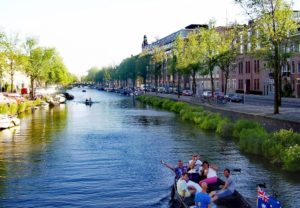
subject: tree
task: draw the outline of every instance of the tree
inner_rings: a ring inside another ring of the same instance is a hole
[[[182,36],[178,35],[180,36],[177,36],[174,42],[172,53],[173,53],[174,60],[176,65],[175,67],[177,74],[177,87],[178,99],[180,96],[180,86],[181,76],[186,68],[187,68],[187,64],[185,54],[185,42]]]
[[[25,70],[26,74],[30,77],[31,89],[30,93],[31,99],[34,99],[35,83],[37,81],[41,81],[46,79],[48,68],[50,67],[51,61],[55,53],[55,49],[54,48],[50,48],[36,47],[38,41],[32,38],[28,38],[25,44],[25,48],[27,52],[27,63],[25,66]]]
[[[255,28],[259,33],[262,38],[263,42],[263,46],[268,48],[269,53],[272,57],[269,64],[273,67],[274,89],[274,109],[273,114],[279,114],[280,94],[281,87],[280,84],[280,79],[281,75],[280,64],[281,51],[280,49],[284,41],[288,39],[290,34],[296,29],[296,24],[292,17],[293,13],[291,6],[287,1],[283,0],[263,0],[259,1],[255,0],[235,0],[247,13],[252,20],[256,23],[254,24]]]
[[[100,69],[97,67],[93,67],[89,69],[88,72],[88,73],[84,80],[89,82],[89,81],[91,82],[96,80],[95,77],[96,79],[96,75]]]
[[[150,63],[151,55],[147,53],[141,53],[137,58],[136,63],[137,73],[139,77],[140,75],[143,79],[143,83],[146,84],[147,76],[148,76],[149,68]]]
[[[10,91],[13,92],[14,90],[14,76],[16,72],[17,71],[22,69],[26,61],[26,56],[22,53],[19,42],[20,42],[18,35],[17,35],[9,37],[5,36],[2,44],[4,57],[4,67],[9,74],[10,76]]]
[[[240,29],[236,26],[231,26],[233,27],[226,28],[225,27],[223,31],[219,31],[221,35],[221,39],[219,53],[217,56],[217,64],[220,68],[224,75],[225,80],[225,84],[223,85],[222,86],[222,92],[224,92],[224,94],[227,94],[227,84],[230,72],[234,70],[236,64],[235,63],[238,53],[238,47],[239,45],[235,43],[238,37],[238,36]],[[223,80],[223,76],[222,74],[222,78]]]
[[[186,40],[186,44],[185,57],[187,64],[187,69],[191,70],[189,72],[192,76],[192,87],[193,95],[195,95],[197,86],[196,83],[196,74],[199,70],[203,69],[204,53],[204,52],[200,46],[201,39],[200,38],[200,34],[198,31],[197,33],[193,32],[194,33],[189,33],[189,34]]]
[[[217,57],[219,53],[221,40],[221,36],[220,35],[216,30],[213,22],[210,22],[209,27],[208,29],[202,28],[200,30],[200,37],[201,39],[200,46],[204,52],[204,60],[205,64],[210,76],[211,83],[211,87],[212,95],[214,95],[215,87],[214,89],[214,84],[213,71],[215,67],[217,64]]]
[[[155,50],[154,51],[153,54],[151,58],[151,63],[152,63],[154,67],[154,72],[155,82],[156,94],[158,91],[158,80],[159,76],[161,73],[162,66],[166,56],[164,51],[161,48],[157,47],[153,49]]]

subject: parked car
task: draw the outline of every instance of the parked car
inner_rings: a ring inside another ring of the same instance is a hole
[[[215,91],[217,92],[214,92],[214,97],[220,98],[224,98],[224,93],[219,91]]]
[[[210,91],[204,91],[202,94],[203,97],[206,98],[211,97],[212,96],[212,92]]]
[[[186,89],[182,91],[182,95],[187,96],[192,96],[193,93],[192,90]]]
[[[235,93],[229,93],[231,94],[227,94],[223,97],[226,97],[224,98],[228,100],[226,101],[235,102],[243,102],[243,96],[240,95]]]

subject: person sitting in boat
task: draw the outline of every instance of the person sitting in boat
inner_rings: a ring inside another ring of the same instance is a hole
[[[85,102],[88,103],[90,101],[86,98]]]
[[[201,185],[202,191],[200,192],[196,192],[194,201],[195,203],[195,207],[193,208],[211,208],[211,198],[207,192],[208,187],[206,183],[207,182],[203,182]]]
[[[180,196],[184,198],[190,197],[191,195],[197,191],[195,188],[188,185],[189,178],[189,174],[186,172],[185,174],[184,172],[177,182],[176,187],[177,185],[177,191]]]
[[[166,163],[165,161],[161,160],[161,163],[167,167],[168,168],[175,172],[175,179],[178,180],[182,175],[188,171],[188,166],[184,165],[182,160],[178,160],[177,167],[173,167],[172,165]]]
[[[226,168],[225,170],[224,168],[224,175],[226,179],[225,181],[225,185],[221,187],[223,188],[222,189],[216,192],[213,192],[211,193],[212,199],[213,202],[217,200],[218,199],[224,198],[233,194],[235,190],[235,183],[232,178],[230,174],[230,169]]]
[[[192,160],[189,161],[189,169],[188,173],[190,174],[190,179],[195,182],[198,183],[199,183],[200,179],[199,177],[199,173],[202,163],[201,159],[200,161],[200,156],[198,154],[194,154],[193,156],[192,154]]]
[[[203,161],[202,166],[202,170],[201,168],[199,175],[200,173],[200,178],[203,179],[199,182],[200,186],[204,182],[207,184],[212,184],[217,182],[217,167],[213,165],[210,167],[209,163],[207,161]]]

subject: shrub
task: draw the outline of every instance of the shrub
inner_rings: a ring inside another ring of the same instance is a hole
[[[194,123],[200,126],[206,117],[209,113],[207,112],[203,112],[205,111],[197,113],[197,115],[195,115],[194,119]]]
[[[8,114],[9,112],[9,108],[7,104],[5,103],[1,104],[0,105],[0,114]]]
[[[233,133],[233,137],[237,139],[239,139],[241,131],[244,129],[251,129],[262,128],[261,125],[256,122],[248,120],[241,119],[237,121],[234,126]]]
[[[234,125],[228,120],[230,119],[224,118],[226,119],[222,119],[218,124],[216,131],[216,133],[222,137],[228,138],[232,136],[233,132]]]
[[[266,141],[268,137],[268,133],[262,128],[258,128],[244,129],[241,131],[239,137],[240,135],[239,145],[242,150],[248,153],[256,154],[257,155],[261,155],[263,151],[263,149],[262,144]]]
[[[172,111],[176,113],[180,113],[181,110],[187,107],[187,104],[182,102],[178,102],[174,103],[174,104],[171,109],[171,111]]]
[[[10,103],[9,108],[9,114],[13,114],[11,115],[17,114],[18,110],[18,104],[16,103]]]
[[[162,104],[162,108],[166,110],[171,110],[172,106],[173,106],[174,102],[168,99],[164,100]]]
[[[26,102],[23,102],[19,104],[18,109],[18,113],[24,112],[26,109]]]
[[[272,138],[276,143],[280,143],[281,144],[285,147],[295,146],[293,145],[298,144],[300,145],[300,134],[298,134],[291,129],[290,130],[282,129],[280,131],[273,133]]]
[[[189,109],[184,109],[180,111],[181,118],[184,120],[193,121],[194,119],[194,112]]]
[[[284,169],[288,170],[293,172],[300,171],[300,145],[297,144],[285,150],[283,158],[283,165]]]
[[[202,129],[209,130],[214,130],[216,129],[218,124],[222,119],[220,115],[218,114],[211,113],[207,115],[204,119],[200,126]]]

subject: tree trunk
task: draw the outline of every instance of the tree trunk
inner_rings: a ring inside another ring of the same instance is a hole
[[[209,70],[211,82],[211,87],[212,95],[214,98],[214,93],[215,89],[214,86],[213,71],[213,65],[212,67],[211,63],[209,63]]]
[[[31,100],[34,100],[34,80],[32,76],[30,77],[31,87],[30,96]]]
[[[11,61],[10,68],[10,74],[11,78],[10,76],[11,82],[11,84],[10,89],[11,87],[10,91],[12,94],[13,90],[14,76],[13,68],[13,64]]]
[[[282,91],[282,74],[281,67],[278,69],[280,69],[279,72],[279,76],[278,80],[279,86],[279,94],[278,101],[278,105],[281,106]]]
[[[180,98],[180,84],[181,76],[179,71],[178,70],[177,77],[177,90],[178,98]]]
[[[158,93],[158,70],[159,69],[155,68],[155,88],[156,96]]]
[[[228,72],[225,72],[225,82],[224,91],[224,95],[228,94],[227,93],[227,85],[229,74]]]
[[[193,79],[192,84],[192,88],[193,96],[197,95],[196,94],[196,86],[197,88],[196,81],[196,71],[197,70],[193,69],[192,78]]]
[[[274,56],[275,61],[274,66],[274,85],[275,89],[274,96],[274,109],[273,113],[275,114],[279,114],[279,74],[280,70],[279,57],[279,46],[278,44],[274,44],[274,50],[275,58]]]

